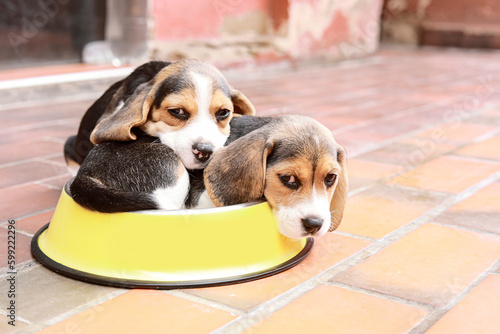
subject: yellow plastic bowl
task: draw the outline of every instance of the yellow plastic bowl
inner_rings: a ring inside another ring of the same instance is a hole
[[[88,282],[127,288],[153,288],[160,289],[214,286],[248,281],[276,274],[301,262],[309,253],[313,244],[313,239],[296,240],[285,237],[278,232],[276,220],[267,202],[256,202],[219,208],[195,210],[179,210],[156,214],[131,212],[108,214],[89,211],[78,205],[68,194],[70,181],[62,192],[51,222],[39,230],[33,239],[31,246],[34,257],[44,265],[57,273]]]

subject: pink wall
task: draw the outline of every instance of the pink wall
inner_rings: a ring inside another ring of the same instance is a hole
[[[209,1],[203,0],[170,0],[166,1],[158,0],[153,0],[153,15],[155,22],[155,39],[160,41],[186,39],[191,38],[195,39],[214,38],[219,36],[220,27],[223,21],[225,16],[237,16],[254,11],[258,11],[269,13],[269,0],[213,0]]]
[[[152,0],[152,15],[155,21],[153,54],[158,58],[166,59],[190,57],[230,64],[287,61],[291,59],[305,60],[314,59],[340,60],[361,57],[375,51],[378,45],[379,37],[380,14],[383,0],[199,0]]]

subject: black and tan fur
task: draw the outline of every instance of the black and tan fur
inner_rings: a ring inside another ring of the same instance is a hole
[[[252,115],[256,112],[249,100],[240,92],[230,87],[226,80],[216,68],[204,62],[193,60],[183,60],[174,63],[154,61],[142,65],[126,78],[112,85],[88,110],[82,119],[77,135],[67,139],[64,151],[68,166],[79,166],[93,147],[97,144],[110,141],[126,142],[138,139],[133,129],[139,129],[147,135],[159,138],[162,143],[170,146],[188,168],[204,168],[210,154],[223,145],[229,133],[229,123],[234,113],[245,115]],[[204,134],[201,128],[211,129],[212,133]],[[217,124],[212,129],[211,123]]]
[[[230,144],[214,154],[205,170],[205,184],[210,198],[217,207],[247,202],[262,198],[266,199],[277,216],[280,230],[285,235],[295,238],[307,236],[322,236],[327,230],[332,231],[341,223],[348,190],[348,181],[346,167],[346,158],[344,149],[336,143],[330,131],[315,120],[302,116],[284,116],[273,118],[239,117],[231,123],[232,133],[229,139]]]

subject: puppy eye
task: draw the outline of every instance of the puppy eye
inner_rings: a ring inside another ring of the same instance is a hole
[[[221,109],[215,114],[217,121],[221,121],[229,117],[231,111],[227,109]]]
[[[325,177],[325,181],[324,181],[326,186],[329,187],[333,186],[336,180],[337,176],[336,174],[330,173]]]
[[[294,175],[280,175],[279,177],[282,183],[287,187],[294,190],[298,189],[298,183]]]
[[[184,120],[188,118],[188,114],[181,108],[170,108],[168,109],[167,109],[170,114],[175,117],[179,119]]]

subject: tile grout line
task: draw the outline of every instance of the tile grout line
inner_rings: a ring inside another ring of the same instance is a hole
[[[342,231],[335,230],[335,231],[331,232],[334,234],[360,240],[369,242],[373,244],[374,243],[379,241],[380,240],[373,237],[371,237],[362,235],[358,235],[353,233]]]
[[[419,324],[412,329],[410,331],[408,334],[423,334],[428,330],[447,313],[461,301],[489,275],[494,273],[500,266],[500,260],[497,260],[493,265],[480,275],[466,288],[443,308],[437,308],[428,314],[424,318]]]
[[[26,323],[27,325],[31,327],[31,326],[36,325],[30,321],[20,316],[16,315],[16,322],[19,321]],[[0,311],[0,315],[3,316],[5,316],[7,319],[7,312],[4,312],[2,308],[2,311]],[[14,332],[13,334],[19,333],[23,333],[22,329],[20,332]]]
[[[33,259],[29,259],[25,261],[19,264],[19,265],[20,266],[15,268],[16,273],[18,274],[22,271],[28,270],[31,268],[39,267],[42,266],[39,262]],[[4,267],[0,269],[0,278],[3,278],[9,275],[7,267]]]
[[[486,133],[473,139],[470,144],[477,144],[482,142],[500,135],[500,130],[497,129],[495,130],[490,131],[492,132]]]
[[[79,118],[73,117],[69,117],[67,118],[57,120],[59,121],[54,122],[54,120],[38,122],[39,123],[33,123],[25,125],[12,127],[3,131],[3,133],[15,133],[20,131],[24,131],[43,128],[45,127],[49,127],[55,125],[64,125],[65,123],[69,123],[68,124],[72,121],[79,120]],[[61,122],[63,123],[58,123]]]
[[[66,312],[60,314],[44,322],[45,327],[48,327],[70,318],[90,309],[97,307],[106,302],[126,293],[130,291],[125,289],[118,289],[111,291],[107,294],[96,299],[80,305]]]
[[[436,309],[437,307],[433,305],[401,297],[395,296],[364,288],[359,287],[341,282],[329,281],[324,283],[326,284],[324,285],[338,287],[352,291],[362,293],[371,296],[405,305],[420,309],[425,311],[430,312]]]
[[[36,161],[38,161],[35,159],[47,159],[56,158],[62,156],[62,152],[60,153],[50,153],[45,155],[37,156],[26,159],[19,160],[11,162],[0,164],[0,169],[3,168],[13,167],[31,162]]]
[[[33,159],[36,161],[37,161],[45,163],[52,165],[61,167],[65,168],[68,166],[64,163],[48,159],[42,156],[43,157],[37,157]]]
[[[357,124],[348,125],[336,130],[333,130],[332,133],[335,136],[341,135],[345,132],[369,126],[374,125],[378,123],[386,121],[395,120],[402,117],[412,115],[416,115],[422,112],[429,111],[436,108],[444,107],[452,105],[455,101],[459,99],[458,97],[450,98],[444,101],[434,101],[420,106],[412,107],[393,113],[388,114],[381,117],[372,118]],[[421,129],[425,130],[426,126],[422,126],[424,127],[417,129],[410,132],[418,131]],[[433,126],[437,125],[433,123],[428,125],[429,126]],[[405,133],[404,136],[408,135],[410,133]],[[349,116],[349,112],[345,114]]]
[[[38,185],[43,186],[50,189],[57,190],[62,190],[61,187],[56,186],[45,183],[44,182],[44,181],[48,181],[50,179],[45,179],[41,180],[33,181],[33,183]]]
[[[34,234],[29,233],[18,229],[16,227],[15,233],[16,231],[16,235],[19,234],[24,235],[28,237],[32,238]],[[0,225],[0,229],[6,229],[7,227],[2,225],[1,227]]]
[[[411,131],[406,132],[396,136],[371,145],[367,145],[367,147],[356,152],[349,157],[354,158],[371,152],[389,145],[399,140],[412,137],[417,134],[421,132],[428,131],[437,127],[442,126],[449,123],[443,120],[442,122],[432,123],[428,125],[425,125]],[[485,111],[481,109],[468,117],[463,119],[469,119],[480,115]],[[422,138],[426,140],[432,141],[432,138]],[[343,135],[340,132],[339,136]],[[454,149],[457,150],[460,146]],[[343,129],[342,127],[338,130]],[[335,137],[337,135],[334,133]]]
[[[231,322],[212,332],[211,334],[229,334],[238,333],[250,329],[256,324],[268,317],[280,309],[286,306],[306,293],[326,282],[321,282],[320,279],[324,272],[317,275],[287,291],[261,304],[250,311],[239,319],[236,319]],[[350,257],[345,259],[325,271],[330,270],[354,257],[366,252],[367,247],[354,254]]]
[[[39,211],[36,211],[32,213],[30,213],[26,215],[15,218],[12,218],[17,221],[33,217],[37,215],[49,212],[54,210],[55,209],[55,205],[52,207],[46,208]],[[7,224],[8,222],[8,220],[13,220],[10,218],[6,218],[8,219],[0,223],[0,226],[3,226]]]
[[[25,109],[31,107],[38,107],[36,106],[45,107],[50,106],[56,104],[67,104],[76,102],[80,102],[89,101],[89,105],[99,97],[104,92],[96,92],[92,93],[83,93],[75,94],[70,96],[58,97],[46,100],[25,101],[17,103],[18,102],[0,105],[0,117],[2,112],[7,112],[13,110]]]
[[[68,180],[72,178],[67,171],[66,172],[61,174],[44,178],[43,178],[29,182],[27,183],[33,183],[37,184],[42,185],[49,188],[58,190],[62,191],[64,187],[64,185],[62,189],[60,186],[56,186],[44,183],[46,182],[55,181],[61,178],[67,179]]]
[[[457,194],[452,194],[453,196],[446,199],[443,202],[408,224],[400,228],[385,236],[382,240],[387,239],[392,242],[414,230],[426,222],[429,222],[453,206],[468,198],[489,185],[500,179],[500,171],[499,171],[492,174],[480,181],[461,192]],[[408,226],[412,229],[406,232],[402,232],[403,234],[398,236],[400,230],[404,230]]]
[[[268,317],[291,302],[320,285],[326,283],[340,273],[356,265],[390,245],[395,241],[400,239],[424,224],[430,221],[457,203],[471,196],[488,185],[500,179],[500,172],[497,172],[479,182],[453,197],[448,199],[418,218],[398,229],[388,234],[377,242],[363,249],[326,270],[282,294],[258,306],[239,319],[236,319],[211,333],[216,334],[239,333],[250,328],[262,320]]]
[[[407,190],[414,191],[427,191],[427,192],[445,195],[453,195],[453,193],[428,189],[414,187],[401,184],[392,184],[387,182],[400,176],[410,171],[410,170],[401,169],[385,177],[378,179],[371,183],[365,186],[362,186],[353,190],[349,191],[348,197],[352,197],[376,187],[377,186],[382,184],[393,185]],[[466,156],[462,156],[455,154],[456,151],[468,145],[462,145],[449,152],[445,154],[440,156],[441,157],[445,156],[457,158],[462,159],[473,162],[482,163],[495,164],[500,166],[500,161],[496,160]],[[422,160],[420,164],[414,166],[411,170],[423,165],[424,164],[437,158],[430,157],[427,159]],[[370,160],[365,160],[361,159],[359,160],[371,162]]]
[[[464,155],[457,154],[457,151],[469,145],[462,145],[464,146],[460,146],[454,151],[453,151],[449,154],[446,155],[453,158],[454,158],[458,160],[475,162],[493,165],[500,167],[500,161],[493,159],[480,157]]]
[[[66,141],[66,139],[59,138],[55,136],[44,136],[42,139],[45,141],[54,143],[64,145]]]
[[[500,234],[498,233],[493,232],[485,230],[477,229],[472,227],[459,225],[449,224],[446,223],[433,221],[432,223],[436,225],[439,225],[445,227],[451,227],[456,229],[459,230],[476,233],[492,236],[496,236],[496,237],[500,236]]]
[[[208,306],[234,314],[240,316],[245,315],[247,312],[243,310],[221,303],[213,300],[197,296],[184,291],[178,290],[159,290],[166,294],[181,298],[193,302],[201,304]]]

